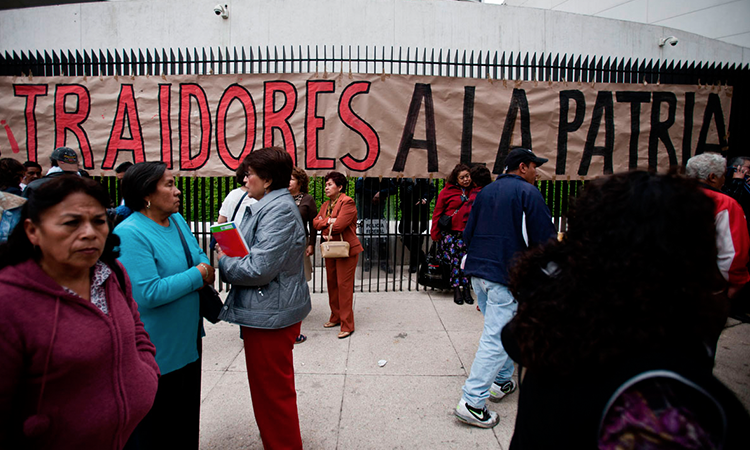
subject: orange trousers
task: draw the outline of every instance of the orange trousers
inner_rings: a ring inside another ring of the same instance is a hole
[[[351,332],[355,330],[353,312],[353,296],[355,275],[358,258],[358,254],[347,258],[325,258],[329,299],[329,303],[331,310],[331,315],[329,321],[335,323],[341,323],[341,331]]]

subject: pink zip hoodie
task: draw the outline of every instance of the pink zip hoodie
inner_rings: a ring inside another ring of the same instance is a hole
[[[136,426],[150,409],[156,394],[159,371],[154,358],[155,349],[141,323],[128,278],[124,293],[113,272],[104,283],[109,314],[105,314],[90,302],[67,292],[43,271],[35,261],[29,261],[0,269],[0,435],[0,448],[51,449],[121,449]]]

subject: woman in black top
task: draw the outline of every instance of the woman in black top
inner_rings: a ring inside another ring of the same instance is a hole
[[[289,191],[298,207],[304,226],[307,237],[307,245],[305,249],[304,267],[306,278],[309,282],[312,278],[312,269],[311,258],[314,253],[314,248],[317,236],[317,231],[312,225],[312,221],[317,213],[317,207],[314,199],[308,192],[309,179],[305,171],[294,166],[289,185]],[[296,339],[296,343],[302,343],[308,338],[301,333]]]

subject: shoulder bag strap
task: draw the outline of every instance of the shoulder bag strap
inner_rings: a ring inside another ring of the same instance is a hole
[[[333,223],[329,224],[329,232],[327,236],[326,236],[328,241],[331,241],[332,237],[332,231]],[[339,234],[341,242],[342,241],[344,241],[343,237],[343,233],[341,233],[342,234]]]
[[[453,216],[460,210],[463,205],[467,200],[463,198],[464,196],[462,195],[462,201],[458,208],[451,214],[451,218]]]
[[[608,401],[600,417],[598,436],[601,435],[604,422],[608,413],[618,398],[628,389],[638,383],[647,379],[664,378],[675,380],[683,384],[692,388],[701,394],[716,406],[720,416],[723,426],[722,435],[722,443],[726,438],[728,422],[724,408],[718,399],[701,386],[678,373],[668,370],[660,370],[656,369],[643,372],[629,379],[617,388]]]
[[[188,246],[184,236],[178,224],[170,217],[170,221],[176,228],[180,237],[181,241],[185,254],[188,265],[188,269],[189,268],[193,267],[193,260],[188,248]]]
[[[249,193],[245,192],[239,201],[236,207],[230,220],[233,222],[239,209],[242,204],[242,203],[248,194]]]

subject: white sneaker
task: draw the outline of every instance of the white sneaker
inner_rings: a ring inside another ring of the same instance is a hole
[[[499,423],[499,418],[497,413],[493,411],[489,411],[486,406],[482,409],[477,409],[468,405],[465,400],[461,399],[454,412],[455,415],[461,422],[482,428],[491,428],[495,426]]]
[[[516,382],[512,379],[500,385],[493,383],[489,390],[489,399],[494,402],[498,402],[507,395],[515,391],[517,386]]]

